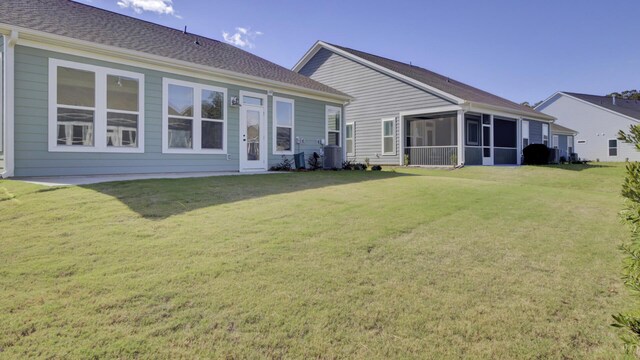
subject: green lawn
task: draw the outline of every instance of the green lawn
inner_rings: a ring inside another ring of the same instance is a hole
[[[620,281],[621,255],[617,248],[628,235],[618,216],[623,204],[619,191],[624,174],[623,165],[577,166],[563,167],[470,167],[455,171],[412,169],[378,172],[327,172],[122,182],[79,187],[48,188],[16,181],[0,181],[0,358],[28,357],[59,358],[411,358],[558,358],[573,359],[621,357],[622,349],[609,315],[630,308],[633,302]]]

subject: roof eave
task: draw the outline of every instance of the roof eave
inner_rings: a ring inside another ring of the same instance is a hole
[[[353,100],[352,97],[336,90],[339,94],[317,90],[282,82],[213,67],[157,55],[149,54],[144,52],[90,42],[13,25],[4,23],[0,23],[0,34],[8,35],[13,30],[19,31],[19,45],[20,40],[24,40],[44,43],[50,46],[58,46],[77,50],[81,50],[101,54],[168,67],[176,67],[195,72],[204,72],[231,79],[236,79],[269,87],[293,90],[300,93],[324,97],[344,102]]]

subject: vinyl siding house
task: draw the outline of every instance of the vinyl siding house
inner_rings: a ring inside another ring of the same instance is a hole
[[[621,130],[627,131],[631,125],[636,125],[640,123],[640,101],[635,100],[615,99],[611,97],[558,91],[535,108],[540,111],[555,117],[559,125],[565,126],[576,130],[578,134],[575,137],[575,151],[581,158],[593,161],[623,161],[627,160],[640,161],[640,154],[633,145],[617,140],[617,133]]]
[[[483,165],[520,164],[522,148],[531,143],[549,143],[549,125],[555,118],[422,68],[340,46],[318,41],[295,66],[293,70],[354,97],[345,107],[345,143],[343,147],[347,159],[362,161],[368,158],[372,164],[403,165],[407,160],[409,165],[441,166],[450,164]]]
[[[66,0],[5,0],[0,3],[0,23],[2,67],[1,171],[2,177],[180,172],[235,171],[264,171],[287,155],[300,151],[316,151],[335,134],[327,130],[330,124],[340,123],[344,104],[351,98],[344,93],[225,43]]]
[[[553,123],[550,128],[551,134],[551,147],[557,149],[558,149],[558,158],[563,157],[568,161],[572,153],[575,153],[575,143],[574,139],[578,132],[569,128]]]

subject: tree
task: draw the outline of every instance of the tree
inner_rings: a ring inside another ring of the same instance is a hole
[[[614,95],[618,98],[632,100],[640,100],[640,92],[637,91],[639,90],[624,90],[626,91],[619,92],[615,92],[605,95],[610,97]]]
[[[631,234],[630,239],[621,246],[621,250],[625,253],[623,280],[626,287],[631,290],[634,296],[640,298],[640,162],[627,162],[626,174],[622,189],[622,194],[625,199],[625,208],[622,213],[623,220],[629,226]],[[614,321],[613,326],[619,328],[621,332],[621,338],[624,342],[626,351],[640,357],[640,308],[635,311],[613,315]],[[633,144],[637,150],[640,150],[640,125],[631,125],[628,134],[621,130],[617,136],[621,140]]]

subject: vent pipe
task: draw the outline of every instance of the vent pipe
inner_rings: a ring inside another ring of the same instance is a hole
[[[612,94],[612,104],[615,105],[616,105],[616,95],[614,94]]]

